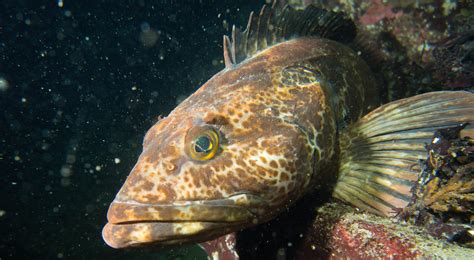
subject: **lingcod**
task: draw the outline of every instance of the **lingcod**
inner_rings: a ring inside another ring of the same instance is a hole
[[[110,206],[107,216],[108,221],[102,232],[105,242],[112,247],[119,248],[148,245],[168,245],[201,242],[270,220],[303,196],[315,190],[325,190],[335,199],[375,214],[390,217],[410,202],[412,186],[416,183],[420,171],[419,160],[426,157],[425,145],[430,142],[435,130],[464,123],[471,123],[461,134],[474,136],[474,94],[467,91],[444,91],[421,94],[382,105],[381,89],[357,42],[356,25],[342,14],[329,11],[310,5],[303,9],[295,9],[287,5],[282,6],[274,2],[251,14],[245,30],[232,27],[231,36],[223,39],[223,58],[225,67],[173,110],[149,129],[144,138],[142,154]]]

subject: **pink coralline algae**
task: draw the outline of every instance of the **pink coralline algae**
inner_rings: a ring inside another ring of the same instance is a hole
[[[391,3],[386,4],[386,5],[381,2],[381,0],[372,0],[371,6],[370,6],[364,14],[359,19],[360,24],[365,25],[375,24],[376,23],[386,18],[389,19],[393,19],[398,18],[403,15],[402,11],[397,12],[393,12]]]

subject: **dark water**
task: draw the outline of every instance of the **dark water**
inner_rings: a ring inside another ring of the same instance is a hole
[[[156,121],[159,115],[167,115],[179,100],[193,92],[211,76],[222,68],[222,36],[226,31],[224,23],[244,25],[249,11],[258,9],[264,1],[197,1],[146,0],[128,1],[24,1],[2,0],[0,4],[0,213],[0,259],[26,258],[49,259],[59,258],[74,259],[113,257],[113,259],[166,258],[186,255],[199,250],[194,247],[159,253],[113,250],[102,241],[101,230],[106,221],[106,210],[140,153],[142,139],[146,130]]]

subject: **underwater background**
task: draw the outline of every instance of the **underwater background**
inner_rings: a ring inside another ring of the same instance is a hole
[[[78,259],[112,257],[116,259],[131,259],[143,257],[175,257],[188,254],[187,250],[169,253],[135,252],[111,249],[101,239],[101,230],[106,221],[106,211],[139,155],[144,134],[160,115],[166,116],[176,105],[222,68],[222,36],[230,22],[244,24],[249,12],[260,7],[264,1],[174,1],[170,0],[148,1],[28,1],[4,0],[0,3],[0,217],[0,259],[23,258],[53,259],[57,258]]]
[[[0,5],[0,209],[0,259],[78,259],[110,257],[114,259],[205,259],[206,255],[197,245],[163,251],[117,250],[107,246],[100,236],[108,207],[129,173],[140,153],[144,134],[161,116],[165,116],[181,101],[197,89],[214,74],[224,68],[222,57],[222,35],[227,34],[232,25],[246,26],[249,12],[259,10],[265,0],[193,0],[185,1],[171,0],[75,1],[61,0],[27,1],[1,0]],[[463,1],[325,0],[296,0],[288,2],[299,5],[317,3],[328,9],[345,11],[356,23],[378,53],[374,60],[382,61],[377,74],[384,83],[384,99],[388,101],[429,91],[471,89],[474,81],[474,30],[474,10],[472,1]],[[292,250],[290,240],[273,241],[278,236],[299,237],[305,226],[293,223],[311,223],[311,215],[285,213],[276,220],[241,233],[241,246],[248,249],[247,256],[254,256],[264,248],[273,255],[283,247]],[[315,207],[326,198],[310,198],[295,207]]]

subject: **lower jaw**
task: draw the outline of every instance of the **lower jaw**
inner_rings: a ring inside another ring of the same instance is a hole
[[[213,222],[195,222],[187,221],[185,222],[148,222],[116,224],[107,223],[102,231],[102,235],[105,242],[110,246],[114,248],[122,248],[152,245],[158,246],[163,245],[163,246],[181,244],[193,243],[206,241],[225,234],[235,231],[247,226],[249,223],[237,222],[225,223]]]

